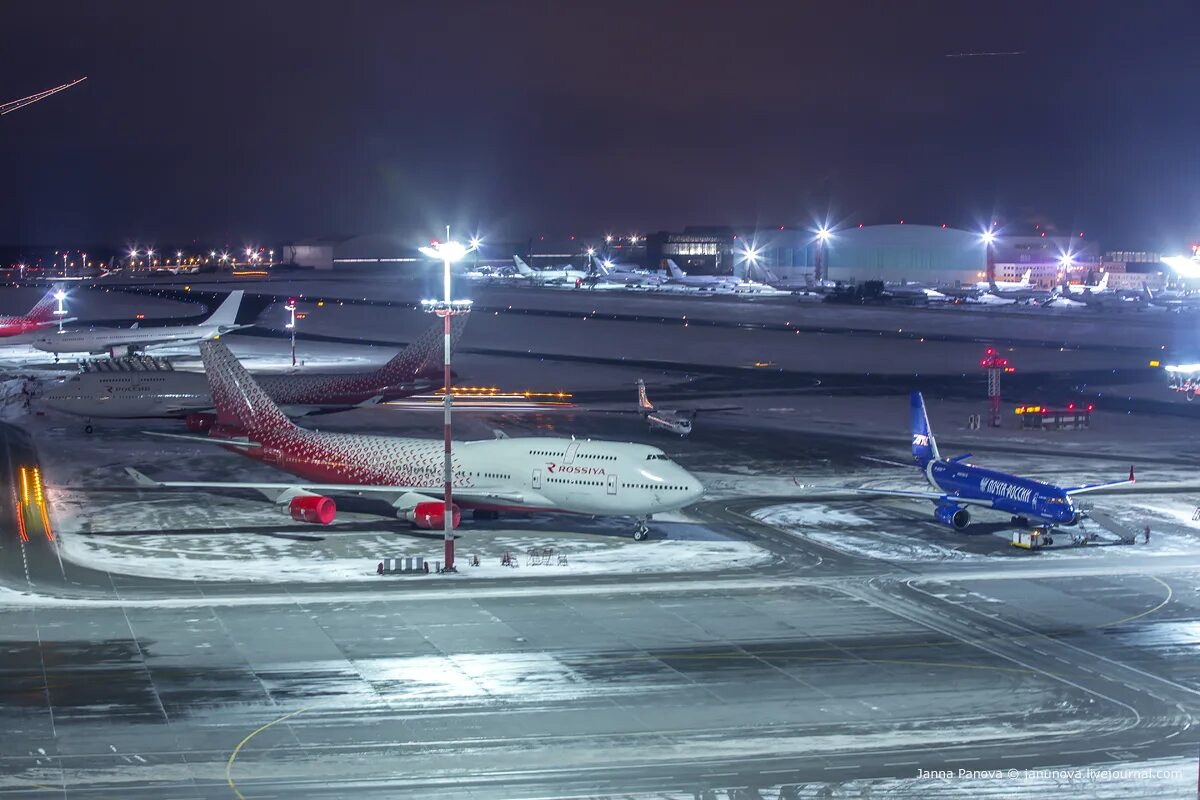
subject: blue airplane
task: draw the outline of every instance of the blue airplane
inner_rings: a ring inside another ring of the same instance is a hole
[[[915,462],[922,470],[933,491],[912,491],[877,489],[859,489],[860,493],[927,499],[935,503],[934,516],[939,522],[957,529],[967,528],[971,520],[970,506],[988,508],[1013,515],[1014,522],[1033,522],[1048,532],[1057,527],[1077,524],[1082,514],[1073,504],[1074,496],[1134,483],[1135,477],[1131,466],[1128,478],[1123,480],[1065,488],[1048,483],[976,466],[966,462],[970,454],[947,459],[942,459],[930,427],[922,394],[914,391],[911,395],[912,454]]]

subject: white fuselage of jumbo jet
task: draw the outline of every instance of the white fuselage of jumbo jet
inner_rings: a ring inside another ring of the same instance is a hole
[[[68,329],[60,333],[53,331],[42,333],[32,338],[30,344],[36,349],[53,354],[70,353],[107,354],[115,355],[156,347],[194,343],[216,338],[241,326],[200,324],[187,326],[114,328],[104,327],[85,329]]]

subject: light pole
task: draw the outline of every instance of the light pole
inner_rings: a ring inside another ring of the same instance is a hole
[[[452,494],[453,484],[452,437],[451,317],[469,313],[471,300],[453,300],[451,293],[451,264],[465,256],[470,249],[451,239],[449,226],[446,226],[446,242],[433,242],[429,247],[420,247],[420,252],[429,257],[443,261],[443,284],[444,296],[442,300],[423,300],[422,304],[427,312],[435,313],[444,320],[444,526],[444,572],[455,572],[454,557],[454,520]]]
[[[291,349],[291,364],[294,369],[297,363],[296,356],[296,310],[297,306],[295,298],[288,298],[288,302],[285,308],[290,314],[290,320],[285,327],[290,331]]]
[[[147,251],[147,271],[153,271],[152,259],[154,252],[152,249],[148,248]]]
[[[982,233],[980,239],[985,244],[986,250],[986,265],[985,270],[986,280],[990,283],[995,281],[995,255],[994,246],[996,239],[995,229],[989,228]]]
[[[815,257],[814,274],[814,282],[819,285],[823,277],[823,260],[825,243],[831,237],[831,230],[823,225],[816,232],[816,238],[817,248]]]

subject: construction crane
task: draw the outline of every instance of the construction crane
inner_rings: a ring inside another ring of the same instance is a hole
[[[2,116],[37,102],[50,96],[70,88],[86,80],[88,76],[84,76],[71,82],[61,85],[45,91],[16,100],[0,104],[0,116]]]

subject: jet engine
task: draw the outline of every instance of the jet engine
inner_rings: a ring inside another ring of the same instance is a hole
[[[194,413],[188,415],[185,420],[187,430],[196,433],[208,433],[216,420],[216,415],[208,413]]]
[[[412,523],[418,528],[436,530],[444,529],[445,516],[444,511],[444,503],[440,501],[427,501],[418,503],[411,508],[398,511],[397,516]],[[458,505],[452,504],[452,529],[456,529],[460,525],[461,513]]]
[[[935,510],[935,518],[943,524],[960,530],[965,528],[969,525],[971,517],[970,513],[967,509],[952,503],[947,503],[938,505]]]
[[[288,512],[293,520],[315,524],[328,525],[334,521],[336,514],[336,504],[331,498],[318,495],[301,495],[291,499],[288,505]]]

